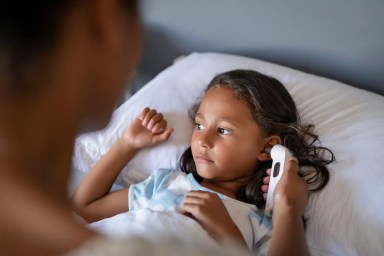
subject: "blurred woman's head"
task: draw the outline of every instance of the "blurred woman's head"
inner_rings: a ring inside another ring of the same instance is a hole
[[[107,122],[118,98],[119,98],[137,62],[140,51],[140,22],[138,16],[138,0],[34,0],[26,1],[4,0],[0,4],[0,103],[3,108],[8,104],[16,105],[45,96],[50,97],[57,102],[59,96],[68,103],[67,110],[81,113],[82,126],[91,124],[91,128],[99,128]]]

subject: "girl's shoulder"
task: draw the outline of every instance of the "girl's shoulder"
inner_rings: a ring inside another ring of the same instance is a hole
[[[183,185],[188,186],[187,175],[183,172],[170,169],[163,168],[159,168],[159,169],[154,170],[150,177],[148,178],[150,181],[154,183],[154,187],[161,188],[170,187],[168,186]]]

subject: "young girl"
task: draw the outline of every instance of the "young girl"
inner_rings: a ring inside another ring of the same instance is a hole
[[[296,158],[292,158],[287,168],[296,170],[297,166],[292,162],[298,162],[301,167],[300,175],[304,177],[312,190],[319,190],[325,186],[329,178],[328,171],[325,166],[334,160],[332,152],[325,148],[318,146],[318,137],[312,133],[313,125],[301,126],[295,103],[283,85],[275,79],[251,70],[235,70],[218,75],[210,82],[200,103],[193,108],[193,116],[196,126],[191,139],[191,146],[183,154],[180,161],[182,172],[160,169],[142,183],[132,185],[128,188],[110,193],[110,189],[118,174],[139,149],[157,144],[168,139],[172,132],[162,115],[155,110],[146,108],[108,152],[93,168],[85,178],[73,196],[74,210],[88,221],[92,222],[124,212],[145,208],[164,211],[178,211],[197,220],[204,229],[215,239],[219,241],[229,239],[238,241],[257,253],[266,252],[269,246],[271,219],[263,215],[264,199],[268,188],[271,158],[267,150],[277,144],[283,144],[291,150]],[[302,223],[295,222],[293,230],[302,230]],[[275,206],[284,200],[275,196]],[[301,218],[306,203],[298,213]],[[300,235],[306,251],[304,235]],[[290,228],[281,224],[278,229]],[[287,183],[285,178],[283,187]]]

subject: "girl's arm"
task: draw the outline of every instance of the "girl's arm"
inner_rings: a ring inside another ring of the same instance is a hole
[[[293,157],[286,163],[286,169],[281,178],[275,190],[274,195],[273,224],[272,238],[268,255],[272,256],[277,255],[310,255],[308,247],[306,242],[304,226],[302,221],[302,217],[308,201],[308,186],[304,179],[297,174],[298,168],[298,164],[297,159]]]
[[[141,148],[152,146],[168,139],[174,129],[167,129],[167,123],[161,114],[146,107],[137,119],[131,124],[125,132],[102,158],[92,168],[76,190],[71,199],[74,211],[81,216],[88,222],[94,222],[124,212],[128,211],[128,189],[124,189],[112,192],[109,191],[118,175],[125,166]]]

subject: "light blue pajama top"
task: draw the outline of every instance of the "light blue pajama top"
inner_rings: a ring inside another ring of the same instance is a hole
[[[271,218],[264,215],[255,205],[242,202],[208,189],[200,185],[195,179],[192,174],[186,174],[182,172],[165,169],[157,169],[143,182],[131,185],[129,189],[129,211],[139,210],[145,208],[157,211],[178,211],[183,202],[185,195],[191,190],[200,190],[215,193],[220,197],[227,209],[232,219],[238,227],[246,241],[248,246],[253,252],[254,255],[267,255],[272,227]]]

